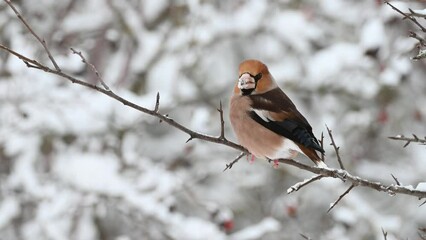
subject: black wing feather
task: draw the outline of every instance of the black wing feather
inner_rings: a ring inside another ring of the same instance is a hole
[[[324,150],[319,144],[313,133],[311,128],[307,129],[305,123],[300,123],[294,120],[288,119],[281,121],[275,121],[268,119],[269,121],[264,120],[257,114],[253,111],[249,111],[249,116],[258,123],[270,130],[276,133],[304,146],[308,148],[312,148],[323,153],[324,153]]]

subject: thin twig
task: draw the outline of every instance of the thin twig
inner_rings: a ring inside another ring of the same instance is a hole
[[[342,200],[344,196],[348,194],[355,186],[353,183],[342,195],[340,195],[338,199],[334,202],[333,202],[327,212],[329,212]]]
[[[415,24],[424,32],[426,32],[426,28],[421,25],[416,19],[415,17],[411,16],[410,15],[403,12],[387,1],[384,2],[392,8],[392,9],[396,11],[402,15],[406,18],[413,22]]]
[[[300,236],[307,240],[311,240],[313,239],[301,233],[299,233]]]
[[[404,145],[403,147],[405,148],[406,147],[412,142],[416,142],[422,144],[426,144],[426,137],[424,137],[424,140],[416,136],[418,135],[412,134],[414,138],[406,137],[403,135],[399,135],[392,137],[388,137],[389,139],[401,141],[407,141]]]
[[[324,149],[324,135],[322,131],[321,136],[321,138],[319,142],[320,142],[321,148]],[[323,152],[321,152],[321,159],[323,163],[325,160],[325,153]]]
[[[240,159],[244,156],[248,154],[248,152],[241,152],[233,161],[228,164],[226,164],[226,166],[224,170],[223,171],[223,172],[229,169],[231,169],[234,164]]]
[[[94,65],[86,60],[86,59],[83,55],[81,51],[77,51],[73,48],[71,48],[69,49],[73,52],[72,53],[77,55],[81,58],[82,62],[89,66],[91,69],[95,74],[97,78],[97,79],[102,85],[105,89],[105,90],[110,91],[110,89],[108,85],[104,82],[101,76]]]
[[[295,184],[289,188],[287,190],[287,194],[289,194],[296,191],[300,190],[303,187],[315,181],[322,179],[325,176],[318,174],[320,175],[316,175],[301,182],[299,182]]]
[[[392,174],[391,175],[392,177],[398,186],[402,186],[401,185],[398,179]]]
[[[220,138],[225,139],[225,134],[224,123],[225,125],[223,114],[222,102],[220,100],[220,104],[218,109],[217,110],[219,111],[220,115],[220,123],[221,125]]]
[[[61,72],[61,70],[60,68],[54,59],[49,50],[44,39],[42,40],[33,30],[29,25],[27,22],[14,6],[11,2],[10,0],[4,0],[14,12],[16,15],[26,27],[30,32],[40,43],[43,47],[47,54],[50,60],[54,66],[57,71]]]
[[[412,31],[409,32],[409,37],[416,39],[419,41],[420,45],[425,47],[426,45],[426,40],[422,37],[421,37],[416,33]]]
[[[190,135],[192,139],[196,138],[205,141],[219,144],[227,146],[248,154],[248,151],[240,145],[229,140],[196,132],[176,122],[167,115],[163,115],[153,110],[148,109],[119,96],[112,91],[108,91],[93,84],[85,82],[64,73],[48,67],[36,61],[22,55],[0,44],[0,48],[14,55],[25,62],[28,62],[38,67],[44,71],[61,77],[68,80],[73,83],[95,90],[112,98],[133,109],[155,117],[180,130]],[[375,190],[392,194],[396,193],[410,195],[420,198],[426,198],[426,191],[414,190],[403,186],[389,185],[385,185],[379,182],[373,182],[350,174],[346,171],[340,169],[322,168],[306,165],[292,159],[279,159],[278,161],[285,164],[291,165],[310,172],[334,178],[345,179],[357,185],[371,188]],[[226,169],[232,168],[232,162],[230,166]]]
[[[325,168],[321,168],[314,166],[306,165],[295,160],[291,159],[279,159],[278,161],[281,163],[287,164],[310,172],[323,175],[326,177],[330,177],[340,179],[344,179],[349,182],[356,186],[368,187],[374,189],[378,191],[387,193],[391,195],[398,194],[402,194],[414,196],[420,199],[426,198],[426,191],[417,190],[410,187],[394,185],[394,184],[389,185],[383,184],[380,182],[375,182],[353,175],[349,173],[345,170],[339,169]]]
[[[426,15],[415,11],[423,11],[421,10],[413,10],[410,8],[408,8],[408,9],[410,13],[410,14],[408,15],[422,18],[426,18]]]
[[[141,112],[157,118],[162,122],[162,121],[186,133],[190,136],[189,140],[196,138],[202,140],[227,146],[233,148],[242,152],[235,160],[226,166],[225,170],[231,168],[233,164],[239,160],[240,158],[249,153],[245,148],[238,144],[228,140],[224,136],[223,110],[221,104],[219,108],[221,111],[221,134],[218,136],[212,136],[196,132],[175,121],[166,114],[165,115],[158,113],[159,98],[159,94],[157,94],[156,105],[153,110],[143,107],[124,98],[109,90],[97,86],[97,85],[86,82],[71,76],[63,72],[58,68],[53,69],[21,54],[5,46],[0,44],[0,48],[22,60],[28,68],[33,68],[53,74],[71,82],[97,91],[129,107]],[[375,182],[352,175],[343,169],[321,168],[314,166],[306,165],[292,159],[279,159],[278,161],[282,163],[294,166],[300,169],[304,170],[324,176],[346,180],[352,183],[352,187],[346,191],[348,192],[355,186],[361,186],[370,188],[393,195],[397,193],[409,195],[417,197],[420,199],[426,198],[426,191],[417,190],[409,187],[394,185],[386,185],[379,182]],[[418,139],[414,134],[415,139],[418,141],[423,141],[422,139]],[[328,132],[331,136],[331,131]]]
[[[156,100],[154,111],[158,113],[159,109],[160,97],[160,93],[158,92],[157,91]]]
[[[335,142],[333,137],[332,132],[328,127],[326,124],[326,126],[327,130],[330,137],[331,143],[331,144],[334,148],[337,158],[339,165],[341,169],[345,170],[344,166],[341,159],[339,151],[340,147],[337,146]]]
[[[386,232],[385,231],[383,228],[381,228],[384,239],[385,240],[387,240],[387,237],[388,233]]]
[[[160,121],[165,122],[170,125],[190,135],[190,139],[197,139],[229,146],[240,151],[247,152],[247,150],[243,147],[238,144],[223,138],[202,134],[194,131],[175,121],[167,115],[163,115],[159,113],[154,110],[149,109],[136,104],[118,95],[114,92],[110,90],[106,90],[95,85],[81,80],[54,69],[52,69],[34,60],[32,60],[4,46],[0,44],[0,48],[5,50],[16,56],[20,59],[27,62],[31,63],[38,67],[42,70],[49,73],[59,76],[68,80],[76,84],[95,90],[104,94],[118,101],[127,106],[144,113],[158,118]]]

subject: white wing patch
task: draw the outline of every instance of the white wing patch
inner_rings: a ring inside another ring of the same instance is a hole
[[[270,122],[270,117],[269,112],[265,110],[255,109],[250,109],[254,112],[263,120],[266,122]]]
[[[297,156],[297,153],[301,153],[304,154],[298,146],[292,140],[288,139],[284,139],[284,140],[281,146],[275,151],[273,155],[267,156],[268,158],[273,159],[286,158],[290,158],[292,159]]]

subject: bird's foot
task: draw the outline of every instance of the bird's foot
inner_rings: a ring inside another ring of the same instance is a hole
[[[273,168],[277,169],[279,167],[279,163],[278,159],[274,159],[276,160],[273,160]]]
[[[248,160],[249,164],[253,164],[255,160],[255,156],[252,154],[247,154],[246,156],[247,158],[247,162]]]

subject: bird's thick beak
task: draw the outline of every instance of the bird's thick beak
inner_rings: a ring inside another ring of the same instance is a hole
[[[256,86],[256,82],[254,78],[247,73],[245,73],[241,75],[238,81],[238,88],[241,89],[254,89]]]

